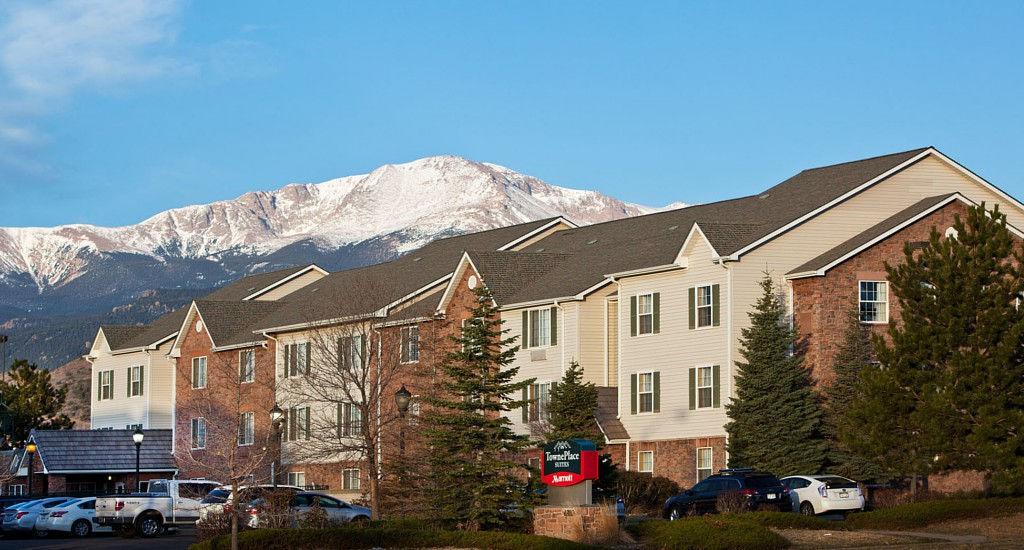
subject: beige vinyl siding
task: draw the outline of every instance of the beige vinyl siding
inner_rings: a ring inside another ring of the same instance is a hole
[[[619,301],[616,299],[608,299],[606,302],[606,332],[605,339],[606,347],[605,351],[606,371],[605,382],[601,385],[610,386],[618,386],[619,339],[618,322],[618,313]]]
[[[173,380],[174,360],[166,355],[171,345],[170,341],[164,344],[157,350],[132,352],[113,355],[104,341],[93,346],[90,388],[90,428],[109,428],[122,429],[131,424],[141,424],[148,429],[171,429],[173,422]],[[143,365],[145,378],[143,396],[127,397],[127,368]],[[113,370],[113,399],[98,401],[97,396],[98,372]]]
[[[697,329],[689,329],[688,291],[692,287],[703,284],[719,284],[721,304],[726,303],[728,292],[728,275],[722,267],[713,263],[711,249],[702,237],[696,235],[683,255],[688,258],[688,268],[661,273],[620,279],[619,298],[621,305],[618,316],[620,355],[619,392],[620,418],[633,440],[656,440],[723,435],[726,420],[724,397],[719,408],[689,410],[689,369],[698,366],[720,365],[721,395],[728,396],[729,378],[727,365],[727,321],[725,308],[720,309],[720,325]],[[660,292],[660,320],[658,333],[639,336],[630,336],[630,297],[649,292]],[[659,371],[660,383],[659,413],[631,414],[631,374]]]
[[[271,301],[280,299],[324,277],[323,273],[317,270],[313,269],[267,292],[256,297],[255,300],[264,301]]]
[[[177,360],[169,355],[174,340],[170,340],[160,346],[157,350],[149,352],[150,362],[146,369],[146,390],[145,395],[148,400],[149,418],[147,427],[154,429],[167,429],[173,427],[174,391],[174,378]]]
[[[732,328],[733,360],[739,360],[738,341],[742,328],[749,326],[748,313],[760,294],[758,283],[767,268],[781,285],[785,273],[924,198],[957,192],[977,203],[985,202],[988,209],[999,203],[1001,211],[1007,215],[1009,223],[1019,228],[1024,228],[1024,211],[1010,204],[988,189],[964,175],[943,161],[933,157],[929,157],[883,181],[745,255],[739,261],[727,264],[733,276],[733,324]],[[851,296],[857,291],[851,287]]]
[[[611,384],[606,384],[605,378],[606,368],[605,359],[606,355],[605,344],[605,317],[606,297],[615,291],[615,285],[611,284],[606,287],[589,295],[585,301],[579,302],[578,329],[578,352],[574,354],[584,370],[584,380],[600,386],[615,385],[613,380]]]

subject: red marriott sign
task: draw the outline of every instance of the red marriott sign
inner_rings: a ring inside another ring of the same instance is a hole
[[[561,487],[575,485],[589,479],[598,479],[598,454],[594,442],[582,439],[553,441],[543,447],[541,480],[548,485]]]

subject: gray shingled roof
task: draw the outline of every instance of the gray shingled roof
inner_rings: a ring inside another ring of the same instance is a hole
[[[618,417],[618,400],[617,396],[618,388],[614,387],[597,387],[598,393],[598,405],[595,414],[596,419],[600,428],[608,440],[616,440],[629,439],[630,437],[624,426]]]
[[[112,349],[124,349],[126,343],[130,342],[145,332],[150,328],[146,325],[102,325],[101,328],[108,345]]]
[[[256,300],[242,301],[220,301],[196,300],[196,305],[210,336],[215,344],[220,347],[250,343],[257,339],[253,333],[255,327],[259,325],[260,320],[284,306],[284,302],[276,301],[260,301]]]
[[[421,298],[409,306],[394,313],[388,316],[387,321],[392,322],[410,321],[415,319],[430,318],[434,317],[437,308],[444,293],[444,287],[428,295]]]
[[[135,448],[132,437],[134,430],[118,429],[114,430],[32,430],[30,437],[37,445],[39,457],[48,472],[76,471],[80,472],[101,471],[123,471],[130,472],[135,470]],[[140,469],[150,471],[173,471],[177,469],[171,453],[172,431],[166,430],[144,430],[145,437],[140,456]]]
[[[538,281],[546,281],[546,276],[574,258],[573,254],[563,254],[539,252],[493,251],[470,251],[469,257],[499,304],[509,304],[525,301],[522,297],[531,295],[531,286]]]
[[[793,269],[786,275],[791,275],[819,270],[868,243],[883,235],[908,220],[929,210],[958,193],[951,193],[923,199],[853,237],[809,261]]]

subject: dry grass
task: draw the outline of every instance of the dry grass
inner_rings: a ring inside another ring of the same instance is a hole
[[[924,530],[928,532],[951,534],[963,534],[984,536],[990,541],[1016,541],[1024,546],[1024,523],[1024,512],[1012,516],[951,521],[930,526]]]
[[[589,529],[584,529],[583,516],[576,516],[577,522],[574,526],[573,539],[584,544],[602,546],[615,544],[619,542],[620,537],[618,521],[615,508],[613,507],[606,507],[605,512],[594,517]]]
[[[790,541],[794,548],[866,548],[892,546],[917,543],[922,540],[908,536],[892,536],[850,531],[808,530],[788,529],[776,531]]]

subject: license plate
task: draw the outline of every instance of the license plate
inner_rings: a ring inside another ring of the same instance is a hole
[[[777,495],[775,494],[767,494],[767,498],[770,499],[776,499],[777,497]]]
[[[848,493],[844,491],[844,492],[839,493],[840,498],[845,499],[849,497],[849,493]]]

